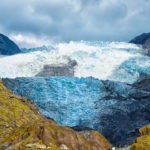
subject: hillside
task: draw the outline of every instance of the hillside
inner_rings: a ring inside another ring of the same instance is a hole
[[[26,99],[15,95],[8,90],[3,84],[0,80],[0,149],[3,150],[7,149],[8,150],[15,150],[22,149],[20,150],[47,149],[58,150],[63,149],[70,150],[74,149],[83,150],[109,150],[112,146],[102,135],[95,131],[87,131],[77,132],[68,127],[59,126],[56,122],[47,119],[43,117],[32,103]]]

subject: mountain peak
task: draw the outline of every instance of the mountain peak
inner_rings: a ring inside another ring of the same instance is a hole
[[[137,36],[130,41],[128,42],[131,43],[137,44],[142,46],[142,48],[147,50],[147,53],[150,57],[150,32],[148,33],[142,33],[141,35]]]
[[[0,33],[0,55],[12,55],[18,53],[22,52],[21,51],[17,45],[11,40],[6,36]]]

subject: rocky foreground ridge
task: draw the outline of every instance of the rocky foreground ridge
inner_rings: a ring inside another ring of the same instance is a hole
[[[2,81],[0,81],[0,150],[38,150],[42,149],[59,150],[63,149],[68,150],[107,150],[111,149],[112,145],[100,134],[96,131],[87,131],[77,132],[68,127],[60,126],[55,122],[47,119],[43,117],[32,103],[26,99],[15,95],[11,92],[4,86]]]
[[[130,149],[131,150],[150,150],[150,125],[148,125],[144,127],[139,130],[140,131],[140,135],[131,146]]]

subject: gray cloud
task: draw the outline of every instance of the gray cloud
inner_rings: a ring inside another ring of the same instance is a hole
[[[112,0],[41,0],[20,0],[1,0],[0,9],[0,32],[9,35],[16,35],[20,34],[25,35],[32,35],[41,38],[46,37],[52,40],[70,41],[71,40],[104,40],[102,41],[111,40],[116,40],[120,41],[129,40],[136,35],[142,32],[150,32],[150,25],[149,13],[150,7],[150,0]]]

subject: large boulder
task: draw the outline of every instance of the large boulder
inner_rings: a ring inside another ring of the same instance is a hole
[[[48,118],[52,118],[56,121],[62,125],[70,126],[79,131],[87,129],[93,129],[97,130],[103,134],[110,142],[117,146],[131,144],[138,134],[138,129],[146,124],[150,123],[150,90],[148,87],[150,80],[150,76],[145,77],[143,75],[136,84],[131,85],[119,82],[107,81],[99,80],[91,77],[87,78],[63,77],[51,77],[45,78],[41,77],[27,78],[5,79],[2,81],[14,92],[20,95],[28,98],[32,100],[43,114]]]
[[[2,34],[0,34],[0,55],[12,55],[18,53],[22,52],[21,51],[17,45],[11,40],[6,36]]]
[[[77,64],[76,60],[70,60],[70,58],[67,64],[53,65],[54,64],[50,65],[44,65],[43,69],[35,76],[43,77],[58,76],[74,76],[74,68]]]
[[[145,49],[148,50],[148,54],[150,55],[150,33],[144,33],[140,35],[135,37],[135,38],[128,42],[140,45]]]
[[[46,150],[50,149],[55,150],[65,149],[72,150],[109,150],[112,146],[101,134],[96,131],[91,131],[77,132],[68,127],[64,127],[59,125],[55,122],[51,120],[44,118],[33,104],[28,100],[24,98],[15,95],[11,92],[3,85],[2,81],[0,81],[0,150],[24,150],[31,149],[35,150],[42,149]]]

